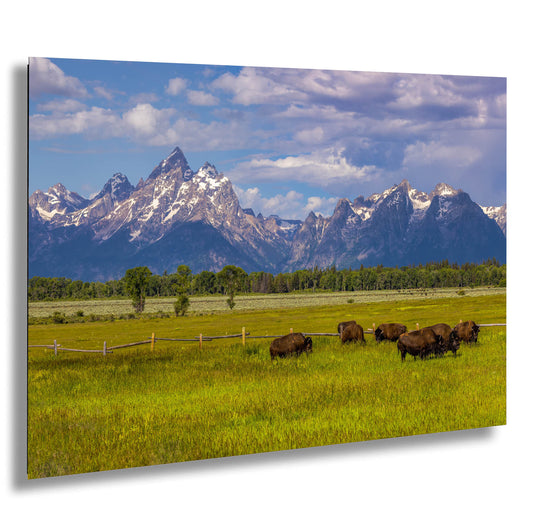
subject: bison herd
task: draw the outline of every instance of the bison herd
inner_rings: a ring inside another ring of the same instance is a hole
[[[466,342],[477,342],[479,327],[474,321],[467,321],[458,323],[453,329],[448,325],[441,323],[408,332],[405,325],[396,323],[388,323],[379,325],[373,332],[376,342],[380,342],[384,340],[397,341],[397,347],[403,362],[407,354],[424,359],[432,355],[440,357],[450,350],[455,357],[461,341]],[[292,333],[273,340],[270,347],[271,359],[289,356],[294,354],[298,356],[303,352],[307,354],[312,352],[312,339],[302,333]],[[339,323],[337,329],[342,344],[349,342],[366,342],[363,328],[354,320]]]

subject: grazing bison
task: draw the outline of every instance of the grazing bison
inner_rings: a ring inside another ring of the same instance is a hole
[[[299,356],[304,350],[307,354],[312,351],[312,340],[310,337],[306,337],[301,333],[293,333],[277,338],[273,340],[270,346],[270,353],[272,361],[276,357],[283,357],[295,354]]]
[[[404,361],[407,353],[411,354],[416,361],[416,356],[418,356],[422,359],[433,353],[440,354],[443,346],[441,336],[436,334],[431,328],[423,328],[421,329],[402,334],[399,338],[397,346],[398,350],[401,354],[401,360]]]
[[[341,334],[344,328],[348,326],[353,324],[357,324],[355,320],[351,320],[353,321],[348,321],[339,323],[337,329],[339,334]]]
[[[386,323],[378,326],[374,333],[376,342],[380,342],[383,340],[397,341],[400,335],[407,332],[407,327],[404,325],[396,323]]]
[[[440,323],[428,327],[433,330],[436,334],[441,336],[443,341],[443,346],[442,355],[448,351],[452,351],[455,357],[458,349],[459,349],[460,345],[459,341],[455,335],[453,335],[453,331],[451,327],[444,323]]]
[[[358,341],[365,342],[363,327],[353,321],[349,324],[345,324],[345,325],[340,333],[340,338],[343,344],[350,341]]]
[[[458,341],[471,342],[477,342],[480,327],[473,321],[469,320],[470,321],[462,322],[456,325],[452,331],[453,338]]]

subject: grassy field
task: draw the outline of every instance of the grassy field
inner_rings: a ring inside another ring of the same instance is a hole
[[[505,424],[505,327],[482,328],[477,345],[462,345],[457,357],[414,361],[410,356],[402,364],[394,343],[376,344],[370,334],[365,345],[342,345],[336,337],[314,337],[312,355],[270,362],[268,339],[248,340],[244,348],[240,339],[204,342],[201,351],[196,342],[157,342],[153,353],[148,345],[117,350],[112,355],[61,353],[56,357],[49,349],[33,348],[28,351],[28,477],[35,478],[209,458]],[[397,301],[358,300],[356,304],[319,304],[281,308],[215,312],[185,317],[58,325],[30,325],[29,344],[51,344],[55,338],[62,346],[101,350],[104,339],[109,346],[148,339],[153,332],[160,337],[188,337],[239,333],[243,325],[253,335],[283,334],[289,331],[334,332],[338,321],[355,318],[365,329],[381,322],[402,322],[411,328],[444,321],[453,326],[460,319],[473,319],[479,323],[505,322],[505,293],[475,296],[467,292],[466,296],[419,297]]]
[[[457,292],[464,292],[463,296],[476,297],[501,293],[505,294],[505,288],[493,287],[475,287],[477,288],[409,289],[398,291],[370,291],[319,293],[307,292],[303,293],[297,292],[286,294],[262,294],[240,295],[235,297],[236,305],[235,310],[262,310],[311,306],[323,306],[350,303],[363,303],[393,301],[403,301],[417,299],[439,299],[447,297],[458,297]],[[118,317],[132,312],[132,302],[127,299],[102,300],[54,301],[33,302],[29,303],[29,318],[47,317],[58,311],[68,316],[72,315],[81,310],[84,314],[107,315],[113,314]],[[205,314],[223,311],[230,312],[226,302],[227,297],[220,295],[210,296],[192,296],[189,312],[197,314]],[[145,313],[150,314],[161,312],[173,313],[173,303],[177,301],[175,297],[150,298],[146,300]]]

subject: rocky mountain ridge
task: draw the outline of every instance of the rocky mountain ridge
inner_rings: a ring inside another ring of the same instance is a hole
[[[190,167],[178,146],[155,167],[146,180],[133,187],[124,174],[115,174],[93,199],[86,199],[58,184],[44,193],[38,190],[29,198],[29,276],[66,276],[74,279],[105,280],[122,276],[128,267],[147,264],[157,274],[186,262],[194,271],[221,269],[226,264],[238,265],[249,271],[258,270],[277,272],[317,266],[357,267],[360,263],[396,265],[446,258],[456,261],[477,261],[494,256],[505,262],[505,218],[503,209],[478,207],[466,193],[440,182],[430,194],[417,191],[405,180],[382,193],[354,200],[340,199],[332,215],[328,218],[311,212],[304,221],[282,219],[274,215],[265,217],[241,206],[229,179],[207,162],[195,172]]]

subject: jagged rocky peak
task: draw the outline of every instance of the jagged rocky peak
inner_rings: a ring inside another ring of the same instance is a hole
[[[430,197],[432,198],[435,196],[454,196],[461,192],[463,190],[457,190],[451,186],[445,183],[438,183],[435,187],[435,189],[431,192]]]
[[[206,175],[206,176],[214,178],[219,174],[215,166],[206,161],[200,168],[197,173]]]
[[[181,172],[182,178],[186,181],[190,180],[193,177],[194,173],[190,167],[183,153],[179,147],[175,147],[175,149],[163,160],[154,168],[147,180],[149,182],[155,179],[162,174],[168,174],[177,171]]]
[[[255,217],[255,214],[252,208],[244,208],[243,211],[245,214],[250,215],[253,217]]]
[[[400,183],[397,188],[398,188],[405,191],[410,191],[411,189],[410,183],[409,183],[407,179],[403,179]]]
[[[29,200],[29,206],[38,212],[41,217],[45,220],[49,220],[57,215],[61,215],[81,209],[88,205],[89,201],[75,192],[71,192],[62,183],[58,183],[51,187],[44,193],[40,190],[35,191],[31,196]]]
[[[134,189],[126,176],[121,173],[115,173],[106,183],[100,192],[91,200],[94,201],[103,198],[106,194],[110,196],[113,202],[121,202],[129,197]]]
[[[338,201],[333,213],[333,217],[338,216],[348,217],[353,214],[353,209],[351,204],[349,200],[345,198],[342,198],[338,200]]]

